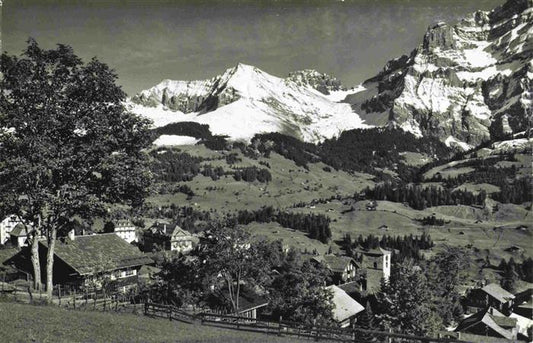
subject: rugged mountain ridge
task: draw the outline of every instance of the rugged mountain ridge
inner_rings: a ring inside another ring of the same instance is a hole
[[[419,136],[436,136],[450,146],[457,146],[466,149],[490,138],[495,139],[526,130],[531,124],[533,61],[533,0],[509,0],[503,5],[489,12],[477,11],[454,25],[439,23],[430,27],[424,36],[422,43],[408,55],[389,61],[381,72],[363,83],[365,91],[347,97],[346,102],[350,103],[356,112],[371,125],[396,125]]]
[[[295,82],[300,85],[308,85],[322,93],[329,96],[332,92],[341,91],[345,91],[346,89],[339,80],[327,74],[318,72],[318,71],[311,69],[306,69],[302,70],[296,71],[290,73],[287,79]]]
[[[243,64],[239,64],[233,68],[227,69],[224,73],[209,80],[197,81],[179,81],[165,80],[159,84],[134,96],[128,105],[132,111],[153,119],[156,127],[163,126],[172,122],[189,121],[210,125],[211,133],[228,136],[232,139],[250,140],[256,133],[278,132],[290,135],[307,142],[318,142],[338,135],[345,130],[366,127],[348,104],[336,102],[312,86],[326,84],[333,93],[341,85],[318,73],[305,72],[294,80],[290,78],[283,79],[271,75],[255,67]],[[325,82],[315,83],[309,81],[315,77]]]

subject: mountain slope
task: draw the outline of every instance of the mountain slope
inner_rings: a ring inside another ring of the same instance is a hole
[[[450,146],[456,146],[466,149],[489,138],[498,139],[509,134],[526,130],[530,126],[532,101],[533,55],[533,0],[509,0],[503,5],[490,12],[478,11],[452,26],[445,23],[439,23],[428,29],[421,44],[409,55],[388,62],[380,73],[363,84],[365,91],[348,97],[346,100],[367,123],[375,125],[396,125],[419,136],[436,136]]]
[[[342,131],[354,128],[367,127],[348,104],[337,103],[304,82],[295,82],[291,78],[283,79],[270,75],[252,66],[239,64],[221,75],[206,81],[175,81],[167,80],[133,97],[128,105],[132,111],[153,119],[155,126],[163,126],[169,123],[183,121],[190,121],[209,125],[213,134],[226,135],[233,139],[250,140],[256,133],[271,132],[281,132],[308,142],[316,142],[339,135]]]

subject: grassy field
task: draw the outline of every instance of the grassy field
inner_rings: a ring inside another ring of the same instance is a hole
[[[309,164],[308,170],[298,166],[293,162],[273,152],[269,158],[250,159],[237,150],[226,152],[217,152],[209,150],[202,146],[181,147],[187,153],[209,159],[202,163],[222,167],[227,171],[237,168],[252,166],[265,169],[267,162],[273,180],[267,183],[235,181],[231,175],[216,181],[201,175],[195,177],[192,181],[179,183],[188,185],[196,195],[190,199],[181,193],[152,196],[148,201],[157,206],[175,204],[181,206],[191,206],[199,210],[205,210],[220,214],[246,209],[251,210],[266,206],[294,212],[324,214],[331,219],[332,239],[327,245],[308,238],[304,233],[281,227],[275,223],[253,223],[246,226],[247,230],[257,236],[272,240],[281,239],[285,245],[294,247],[301,251],[325,253],[329,250],[338,251],[339,247],[337,243],[347,232],[353,237],[371,234],[379,236],[386,235],[394,236],[430,234],[437,246],[426,254],[431,256],[445,245],[466,247],[471,250],[475,259],[482,260],[488,256],[497,263],[503,258],[513,257],[518,260],[532,255],[532,245],[531,208],[527,205],[500,204],[488,199],[485,208],[466,206],[438,206],[419,211],[400,203],[379,200],[377,211],[366,211],[366,201],[351,201],[353,194],[374,185],[373,176],[366,174],[328,170],[323,163]],[[444,177],[452,177],[470,172],[475,169],[466,165],[473,158],[467,158],[432,168],[424,175],[427,180],[439,172]],[[502,166],[514,165],[521,171],[529,166],[531,158],[523,154],[515,154],[516,162],[498,161],[498,157],[490,157],[491,163],[498,163]],[[466,189],[475,193],[484,190],[488,193],[498,192],[499,188],[493,185],[466,183],[456,189]],[[424,226],[418,220],[432,215],[445,220],[446,224],[442,226]],[[236,152],[241,161],[229,166],[223,155]],[[415,154],[405,154],[404,159],[414,164],[422,157]],[[324,203],[311,205],[312,200],[327,199],[339,196],[342,200],[329,200]],[[425,186],[443,187],[441,182],[426,182]],[[521,250],[512,252],[506,250],[515,244]],[[291,207],[297,203],[305,203],[303,207]],[[517,229],[520,225],[528,228]]]
[[[199,325],[194,325],[160,319],[156,319],[128,314],[120,314],[67,310],[51,306],[36,306],[7,302],[0,302],[0,341],[7,343],[16,342],[67,342],[71,343],[78,342],[301,342],[298,340],[263,334],[225,329]]]
[[[267,184],[256,182],[235,181],[232,176],[225,176],[215,182],[211,178],[198,175],[192,181],[179,183],[188,185],[196,195],[190,200],[183,194],[169,194],[150,197],[148,202],[158,206],[174,203],[182,205],[194,206],[199,209],[204,210],[215,209],[219,212],[227,212],[244,209],[257,209],[263,206],[272,206],[278,208],[286,208],[298,202],[309,202],[314,199],[327,198],[338,195],[346,197],[374,184],[371,175],[360,173],[349,174],[341,171],[328,172],[322,169],[326,166],[322,163],[309,164],[309,171],[298,166],[293,162],[273,152],[269,159],[263,158],[254,160],[244,156],[239,151],[238,155],[243,160],[230,168],[224,159],[204,162],[214,167],[221,166],[229,172],[232,168],[253,167],[266,168],[258,162],[267,162],[272,166],[269,170],[272,176],[272,181]],[[196,146],[185,152],[192,155],[207,158],[213,158],[213,151]],[[235,149],[232,153],[238,153]]]

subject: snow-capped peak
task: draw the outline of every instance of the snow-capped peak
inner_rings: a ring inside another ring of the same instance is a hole
[[[253,66],[240,63],[234,67],[227,69],[224,73],[209,80],[197,81],[177,81],[165,80],[150,89],[141,92],[132,99],[131,109],[154,120],[155,126],[162,126],[172,122],[191,121],[209,125],[214,134],[226,135],[233,139],[251,139],[256,133],[281,132],[311,142],[316,142],[339,135],[344,130],[366,126],[349,105],[333,101],[307,84],[300,84],[288,78],[284,79],[269,74]]]

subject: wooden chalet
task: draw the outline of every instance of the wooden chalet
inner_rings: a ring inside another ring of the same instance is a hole
[[[358,271],[360,268],[353,258],[345,256],[329,255],[322,256],[316,256],[311,259],[313,262],[322,264],[332,272],[333,283],[338,285],[339,284],[355,281],[359,281]]]
[[[356,317],[360,312],[364,311],[365,308],[354,299],[347,294],[344,290],[339,287],[334,285],[331,285],[325,288],[332,292],[333,297],[332,300],[334,307],[332,311],[333,319],[337,322],[339,326],[343,327],[347,327],[351,325],[356,322]]]
[[[101,288],[106,284],[115,291],[124,292],[138,285],[138,271],[144,265],[150,264],[154,261],[113,233],[105,234],[82,236],[76,236],[72,239],[57,240],[54,251],[54,284],[61,284],[79,288]],[[40,255],[43,266],[42,276],[44,274],[47,249],[46,241],[40,241]]]
[[[478,308],[484,308],[491,307],[503,313],[508,314],[511,312],[514,305],[515,296],[498,285],[498,284],[493,283],[485,286],[483,288],[475,289],[469,292],[467,296],[467,302],[468,306]]]
[[[153,226],[144,231],[143,235],[144,243],[144,252],[151,252],[160,249],[174,251],[181,253],[186,253],[192,250],[196,244],[198,244],[198,238],[194,236],[187,231],[182,229],[178,225],[162,222],[156,222]]]
[[[461,321],[455,331],[458,332],[467,333],[480,336],[486,336],[499,338],[509,340],[516,340],[518,335],[517,324],[517,320],[506,316],[497,310],[491,307],[488,307],[468,317]]]

